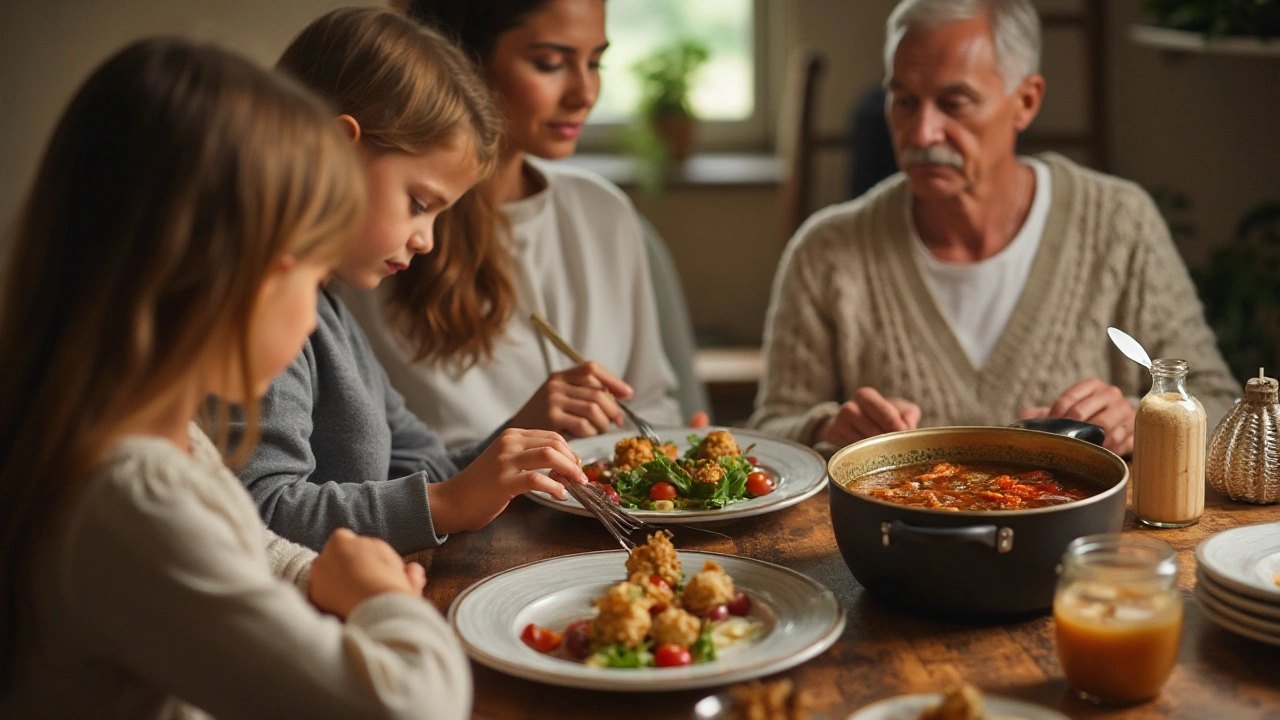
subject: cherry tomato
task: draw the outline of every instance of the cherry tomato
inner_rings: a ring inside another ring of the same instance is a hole
[[[591,620],[580,620],[569,625],[564,632],[564,645],[570,656],[581,661],[591,655],[592,651],[590,637]]]
[[[650,500],[656,501],[669,500],[674,500],[677,496],[677,490],[673,484],[666,482],[658,482],[651,486],[649,493]]]
[[[620,497],[613,485],[601,484],[600,488],[609,499],[615,504],[620,504]]]
[[[746,458],[749,464],[753,467],[759,467],[759,462],[757,456],[747,456]]]
[[[772,492],[775,488],[775,483],[771,476],[766,472],[762,471],[755,471],[748,474],[746,485],[746,489],[749,494],[756,497],[766,495]]]
[[[557,632],[531,623],[524,628],[521,634],[521,640],[531,648],[541,653],[550,653],[557,649],[562,641],[562,633]]]
[[[688,649],[682,646],[671,643],[666,643],[658,646],[654,652],[654,662],[656,667],[678,667],[690,665],[692,662],[692,656]]]
[[[583,467],[584,476],[585,475],[589,482],[599,482],[602,476],[603,470],[600,466],[593,464]]]
[[[733,598],[726,606],[729,613],[735,616],[745,616],[749,613],[751,606],[750,598],[742,591],[736,590]]]
[[[710,621],[717,622],[725,620],[730,614],[727,605],[721,604],[712,608],[706,615],[706,619]]]

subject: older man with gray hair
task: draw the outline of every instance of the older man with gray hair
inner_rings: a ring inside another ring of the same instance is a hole
[[[800,228],[785,250],[775,281],[765,330],[766,372],[750,425],[809,444],[844,445],[875,434],[924,426],[1009,423],[1022,417],[1069,417],[1104,427],[1107,448],[1124,455],[1133,448],[1134,407],[1150,381],[1146,371],[1110,348],[1104,329],[1113,324],[1135,336],[1157,357],[1177,357],[1190,361],[1189,388],[1203,402],[1212,427],[1241,392],[1219,353],[1184,264],[1151,198],[1135,184],[1084,168],[1056,154],[1019,158],[1014,143],[1037,115],[1046,84],[1039,72],[1040,24],[1030,0],[902,0],[888,19],[885,49],[886,113],[901,171],[856,200],[819,211]]]

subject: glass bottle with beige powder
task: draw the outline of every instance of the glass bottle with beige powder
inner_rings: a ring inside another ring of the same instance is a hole
[[[1135,422],[1135,444],[1133,457],[1132,494],[1133,509],[1138,520],[1147,525],[1163,528],[1182,527],[1198,522],[1204,507],[1207,428],[1206,414],[1200,402],[1188,392],[1186,385],[1188,362],[1178,359],[1156,359],[1151,364],[1152,386],[1138,407]]]

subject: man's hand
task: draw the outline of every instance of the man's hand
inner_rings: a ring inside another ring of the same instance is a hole
[[[1135,411],[1129,400],[1117,386],[1108,384],[1097,378],[1089,378],[1069,388],[1061,394],[1051,407],[1030,407],[1023,409],[1019,416],[1023,419],[1053,417],[1061,417],[1084,421],[1102,427],[1106,433],[1104,447],[1119,455],[1129,455],[1133,449]]]
[[[837,415],[833,417],[819,433],[818,440],[842,446],[873,436],[895,431],[916,429],[921,417],[921,411],[918,405],[901,398],[884,398],[875,388],[861,387],[856,390],[850,400],[842,405]]]

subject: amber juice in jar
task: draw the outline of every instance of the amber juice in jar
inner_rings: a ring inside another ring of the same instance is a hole
[[[1207,422],[1205,412],[1200,402],[1188,392],[1186,385],[1187,362],[1175,359],[1156,359],[1151,368],[1153,382],[1150,390],[1141,401],[1136,414],[1132,480],[1132,506],[1137,519],[1147,525],[1164,528],[1186,526],[1198,521],[1204,509]]]
[[[1182,603],[1176,587],[1177,563],[1173,549],[1161,540],[1117,535],[1090,535],[1072,542],[1064,557],[1053,609],[1059,659],[1068,682],[1079,696],[1094,703],[1135,703],[1157,696],[1176,663],[1182,627]]]

